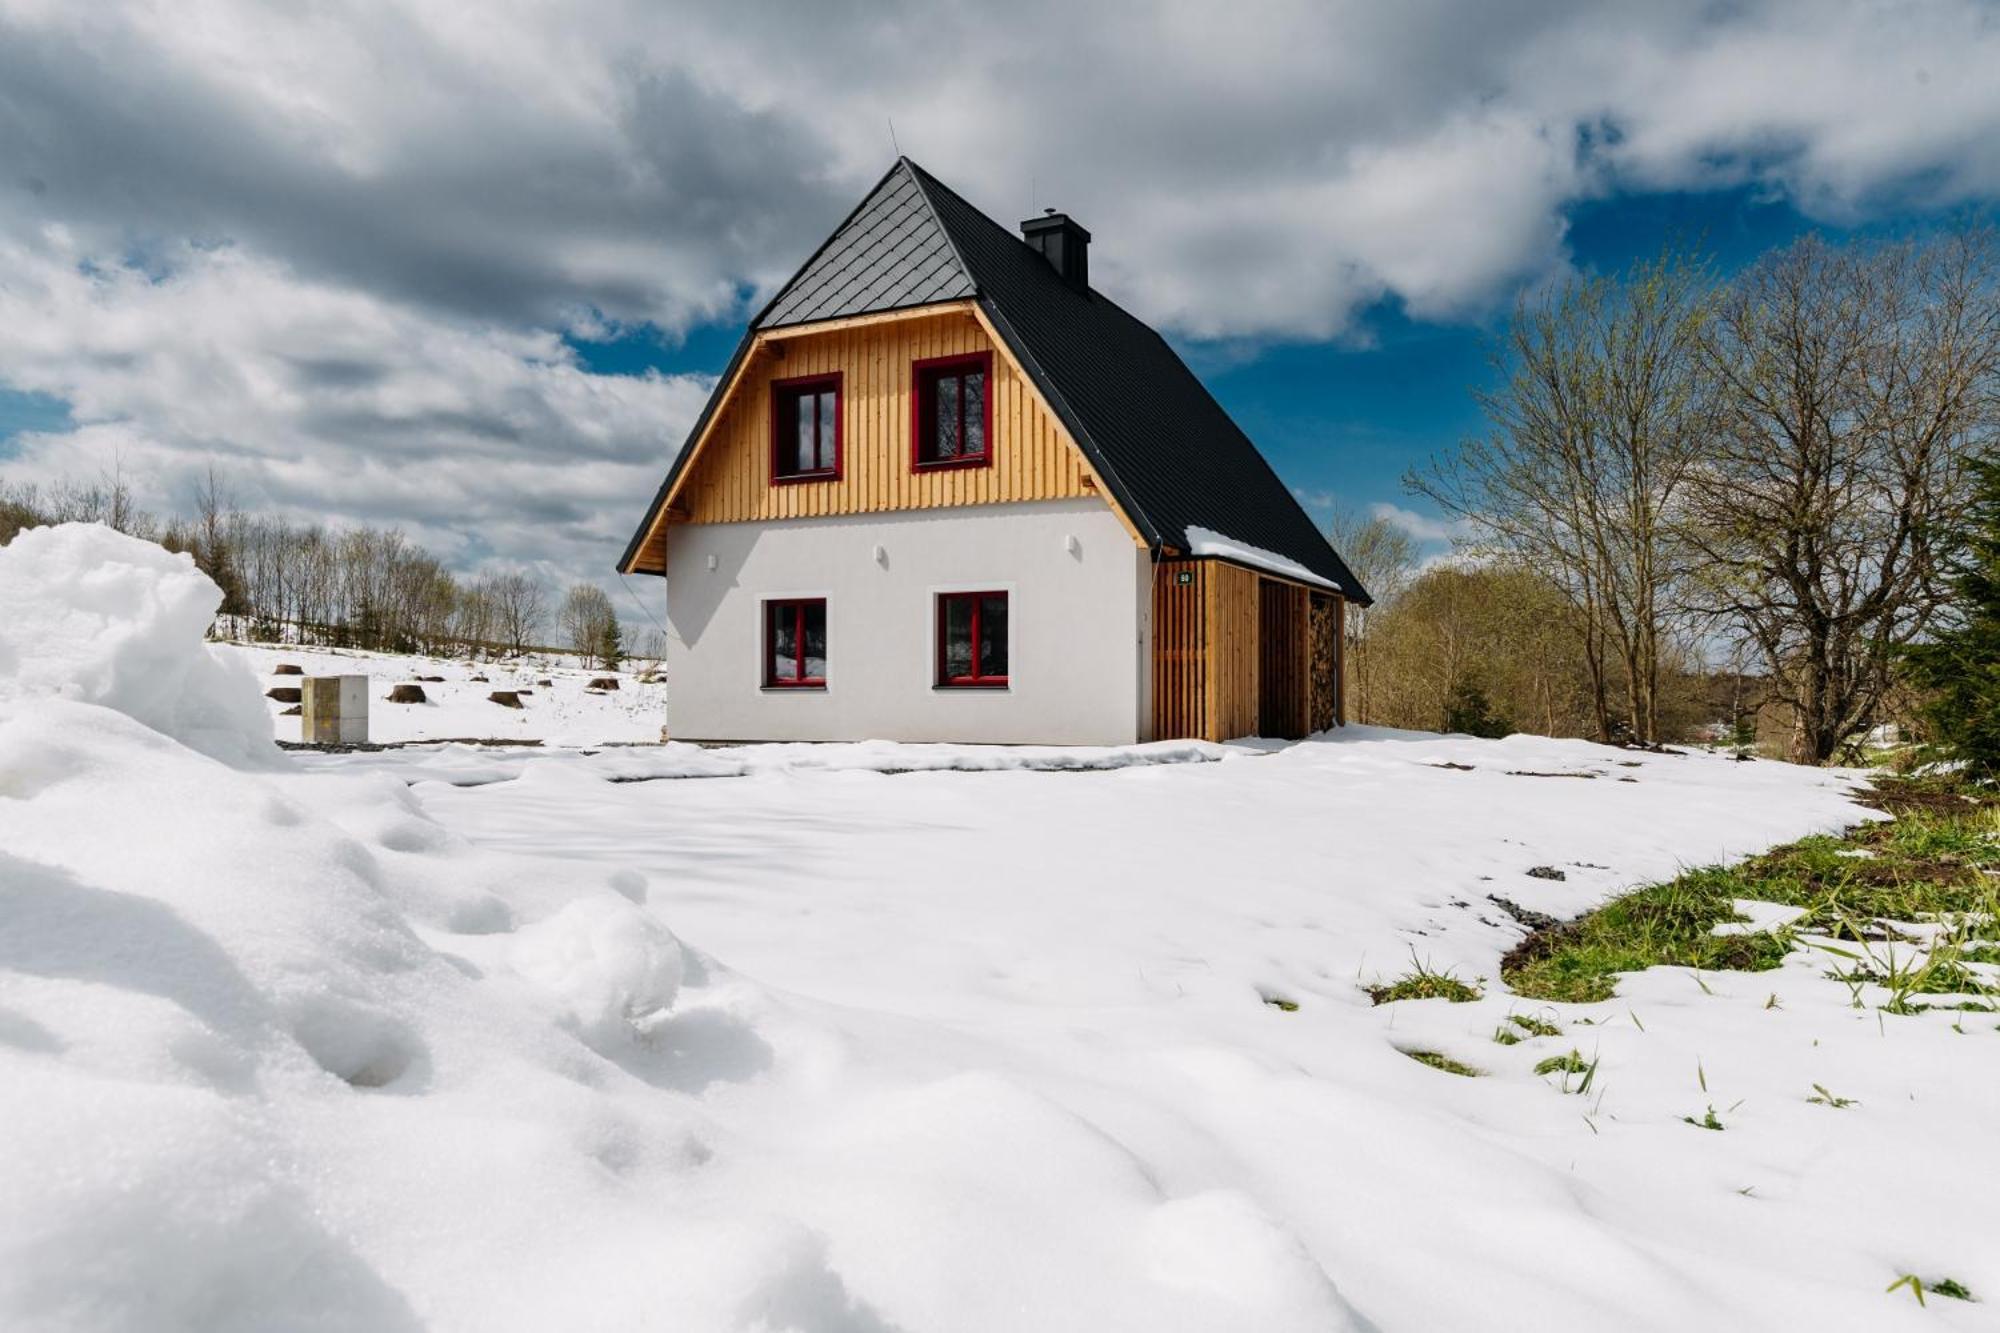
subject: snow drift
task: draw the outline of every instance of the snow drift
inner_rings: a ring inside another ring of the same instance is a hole
[[[1619,1001],[1549,1013],[1566,1031],[1502,1046],[1492,1035],[1522,1003],[1495,982],[1498,955],[1521,936],[1507,905],[1563,916],[1627,884],[1854,819],[1846,775],[1519,737],[1497,742],[1364,730],[1294,747],[1135,747],[1112,756],[876,746],[489,756],[461,748],[305,759],[273,753],[255,683],[200,642],[216,592],[186,561],[97,529],[30,532],[0,556],[0,1327],[43,1330],[670,1329],[846,1333],[1405,1328],[1973,1328],[1987,1307],[1885,1295],[1902,1271],[2000,1291],[1992,1227],[1964,1186],[2000,1173],[1991,1015],[1897,1020],[1853,1010],[1819,958],[1702,981],[1664,968],[1622,981]],[[1371,1006],[1358,984],[1408,968],[1412,956],[1486,985],[1479,1001]],[[1587,1101],[1532,1073],[1573,1044],[1601,1068]],[[1485,1072],[1458,1079],[1407,1058],[1434,1049]],[[1816,1082],[1856,1099],[1839,1112],[1805,1100]],[[1729,1133],[1685,1121],[1713,1101]],[[681,941],[714,946],[756,981]],[[730,781],[633,781],[729,772]]]
[[[55,697],[104,706],[206,754],[240,763],[271,754],[270,730],[254,679],[241,663],[210,651],[201,640],[223,599],[218,587],[195,567],[192,558],[96,525],[70,524],[26,530],[0,551],[0,703]]]
[[[396,776],[306,768],[271,750],[254,680],[219,663],[200,639],[217,593],[185,560],[96,528],[31,532],[0,554],[0,1118],[0,1327],[69,1330],[683,1328],[885,1333],[906,1328],[1113,1327],[1314,1330],[1354,1327],[1346,1304],[1301,1240],[1247,1197],[1209,1190],[1178,1200],[1104,1133],[1010,1074],[966,1071],[945,1047],[863,1035],[774,997],[680,943],[656,913],[662,894],[636,872],[481,851],[440,826]]]

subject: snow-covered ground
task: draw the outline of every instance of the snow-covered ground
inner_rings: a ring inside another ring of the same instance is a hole
[[[1288,747],[1150,747],[1120,755],[891,746],[509,753],[436,746],[354,756],[270,754],[253,672],[196,641],[213,592],[182,563],[94,530],[57,530],[0,549],[0,1307],[0,1328],[328,1328],[804,1330],[1903,1329],[1988,1327],[1989,1306],[1884,1292],[1905,1272],[2000,1292],[2000,1231],[1989,1196],[2000,1171],[2000,1039],[1988,1015],[1881,1018],[1801,955],[1768,974],[1646,972],[1605,1005],[1545,1006],[1510,998],[1493,978],[1519,930],[1491,898],[1565,915],[1621,887],[1867,816],[1846,799],[1855,775],[1516,737],[1501,743],[1362,730]],[[1371,1006],[1361,986],[1405,972],[1414,958],[1487,982],[1483,1000]],[[1573,1046],[1600,1066],[1586,1098],[1531,1069]],[[1566,1032],[1503,1047],[1490,1037],[1510,1012],[1540,1014]],[[1461,1079],[1405,1057],[1421,1047],[1484,1070]],[[1841,1110],[1807,1102],[1816,1082],[1858,1103]],[[1713,1105],[1726,1132],[1687,1125]]]
[[[300,686],[300,676],[274,674],[279,664],[297,666],[307,675],[365,675],[369,677],[370,740],[379,743],[456,739],[539,741],[562,745],[658,742],[665,719],[665,684],[642,681],[643,672],[598,670],[577,665],[574,658],[536,656],[524,661],[473,662],[462,659],[247,643],[215,644],[219,655],[241,659],[266,689]],[[275,739],[299,741],[302,718],[284,712],[293,704],[266,699]],[[387,698],[394,684],[420,684],[427,697],[423,703],[391,703]],[[519,709],[491,702],[490,693],[520,691]],[[603,677],[619,680],[618,690],[590,690],[588,684]]]

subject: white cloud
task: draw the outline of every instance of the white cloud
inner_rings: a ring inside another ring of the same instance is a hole
[[[1099,285],[1178,333],[1252,339],[1343,336],[1360,307],[1389,295],[1423,318],[1475,317],[1566,262],[1564,209],[1616,189],[1762,184],[1821,217],[1848,219],[1890,200],[1938,206],[2000,193],[2000,24],[1979,0],[1903,5],[1784,0],[1678,7],[1645,0],[1389,5],[1364,0],[1097,7],[1024,0],[999,24],[978,4],[665,7],[637,0],[372,6],[0,0],[0,312],[0,385],[47,391],[75,404],[78,434],[30,441],[27,466],[50,468],[112,443],[168,481],[216,456],[236,463],[246,489],[302,511],[400,519],[468,559],[488,547],[596,570],[617,552],[693,411],[698,383],[593,377],[562,352],[558,331],[737,320],[812,247],[888,161],[890,117],[904,148],[1005,222],[1054,204],[1092,227]]]
[[[1416,540],[1427,543],[1454,543],[1468,536],[1472,529],[1465,520],[1446,519],[1424,514],[1398,505],[1383,502],[1370,505],[1370,514],[1400,529]]]
[[[603,577],[709,390],[707,377],[612,377],[586,374],[559,337],[440,317],[356,291],[303,280],[274,263],[228,248],[167,251],[165,269],[83,263],[62,233],[37,246],[0,245],[0,361],[14,385],[70,401],[76,431],[22,437],[5,473],[16,480],[95,475],[116,465],[142,496],[169,508],[189,495],[196,477],[212,463],[242,503],[307,519],[397,523],[447,559],[472,565],[494,551],[560,578]]]

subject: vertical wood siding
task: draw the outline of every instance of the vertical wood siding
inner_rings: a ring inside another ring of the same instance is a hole
[[[994,347],[969,312],[952,312],[791,337],[770,345],[784,348],[783,357],[762,350],[752,358],[685,485],[679,500],[695,523],[769,520],[1071,497],[1089,495],[1081,457],[1059,424],[1045,411],[1005,351]],[[917,472],[911,464],[911,364],[919,359],[993,351],[991,465]],[[771,485],[771,380],[841,372],[843,428],[840,478]]]
[[[1197,738],[1220,741],[1257,733],[1296,737],[1340,722],[1338,672],[1341,599],[1209,558],[1160,561],[1154,581],[1153,735],[1157,738]]]
[[[1206,637],[1204,631],[1204,587],[1207,561],[1162,561],[1157,567],[1153,584],[1153,737],[1157,739],[1182,738],[1210,738],[1205,703]]]
[[[1211,561],[1206,605],[1209,634],[1208,652],[1210,667],[1208,701],[1211,738],[1219,740],[1255,734],[1259,725],[1259,575],[1239,566]]]

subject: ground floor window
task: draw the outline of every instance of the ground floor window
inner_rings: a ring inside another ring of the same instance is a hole
[[[826,603],[824,599],[791,599],[765,602],[765,686],[773,688],[801,688],[824,687],[826,680]]]
[[[942,687],[1005,687],[1008,683],[1008,595],[1004,592],[942,593],[937,600],[937,684]]]

